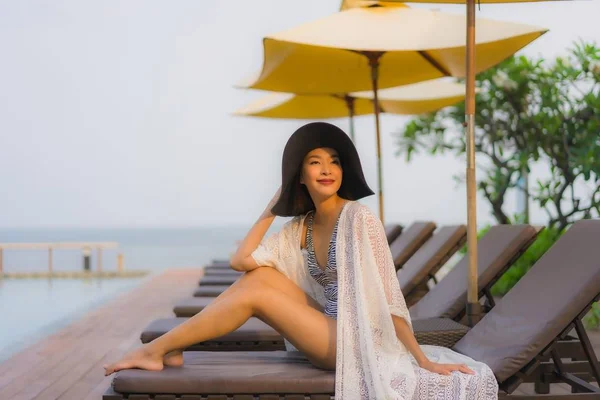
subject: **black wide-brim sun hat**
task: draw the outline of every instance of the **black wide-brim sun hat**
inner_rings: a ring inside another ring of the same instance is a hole
[[[340,158],[343,174],[342,183],[338,192],[339,197],[349,200],[357,200],[375,193],[367,185],[363,172],[358,153],[352,141],[344,131],[335,125],[323,122],[316,122],[304,125],[295,131],[289,139],[284,149],[282,160],[282,181],[280,197],[271,210],[274,215],[286,217],[301,215],[315,208],[306,188],[299,184],[299,178],[302,164],[305,157],[309,152],[317,148],[331,148],[336,150]]]

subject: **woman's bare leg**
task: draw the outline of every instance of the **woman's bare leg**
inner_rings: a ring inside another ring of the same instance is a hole
[[[322,312],[323,310],[322,306],[315,300],[304,292],[292,282],[286,279],[286,284],[284,288],[286,294],[301,303],[310,306],[319,311]],[[183,365],[183,359],[182,350],[178,349],[166,354],[163,358],[163,364],[167,366],[179,366]],[[275,286],[277,285],[281,285],[281,281],[278,279],[268,279],[272,275],[269,273],[262,273],[266,271],[261,268],[261,274],[255,276],[255,278],[260,277],[262,283],[270,286],[275,289],[282,290],[281,286]],[[231,292],[240,289],[236,282],[230,286],[230,287],[217,297],[206,307],[213,306],[223,300],[228,298],[233,293]]]
[[[136,368],[152,370],[159,370],[163,368],[163,361],[165,354],[176,355],[179,350],[184,349],[193,344],[219,337],[235,330],[251,317],[256,316],[270,325],[286,338],[316,366],[327,369],[335,369],[336,341],[336,321],[326,316],[318,310],[318,304],[287,278],[273,268],[259,268],[246,274],[200,313],[189,319],[169,332],[127,355],[121,361],[104,367],[106,376],[121,369]]]

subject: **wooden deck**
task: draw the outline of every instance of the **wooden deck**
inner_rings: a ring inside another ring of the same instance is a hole
[[[21,400],[100,400],[103,394],[110,385],[113,376],[104,377],[102,365],[116,360],[125,353],[140,345],[139,335],[149,322],[157,318],[173,316],[172,307],[177,301],[189,297],[202,274],[202,269],[170,270],[155,276],[151,276],[139,286],[91,312],[57,333],[18,353],[0,365],[0,400],[16,399]],[[591,331],[590,337],[596,348],[596,352],[600,355],[600,331]],[[552,393],[568,393],[568,387],[564,385],[554,385]],[[520,386],[517,393],[532,393],[532,384]]]
[[[110,385],[113,376],[104,377],[103,364],[116,360],[128,351],[140,345],[139,333],[154,319],[173,316],[172,306],[179,300],[189,297],[202,274],[202,269],[170,270],[158,275],[150,277],[139,286],[91,312],[67,327],[19,353],[0,364],[0,399],[5,400],[15,399],[22,400],[32,399],[41,400],[99,400]]]

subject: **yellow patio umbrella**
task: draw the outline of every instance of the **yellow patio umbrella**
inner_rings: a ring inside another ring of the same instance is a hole
[[[475,56],[476,48],[475,39],[476,13],[475,3],[516,3],[550,1],[570,1],[568,0],[410,0],[416,3],[433,3],[466,4],[467,11],[466,22],[463,27],[466,31],[466,52],[465,56],[466,74],[466,113],[465,118],[467,165],[466,171],[467,193],[467,242],[469,262],[469,282],[467,312],[468,321],[471,326],[481,317],[481,309],[478,298],[477,253],[476,191],[475,160],[474,136],[475,120],[475,74],[480,71],[477,67],[479,61]],[[373,5],[381,2],[358,0],[343,0],[341,6],[342,10]],[[397,3],[393,0],[389,0],[385,3]]]
[[[300,95],[289,93],[271,93],[235,111],[233,115],[283,119],[325,119],[349,117],[351,138],[354,142],[354,116],[373,114],[373,93],[368,91],[339,95]],[[430,112],[452,105],[464,100],[465,85],[445,80],[433,80],[424,82],[392,88],[379,90],[379,108],[381,112],[400,115],[412,115]]]
[[[375,6],[353,8],[267,37],[263,39],[264,59],[262,71],[241,85],[249,88],[305,94],[346,93],[372,89],[374,104],[379,104],[378,89],[404,85],[445,76],[465,76],[465,38],[460,32],[465,23],[464,16],[419,9],[412,9],[402,4],[381,3]],[[479,23],[481,27],[476,46],[481,56],[475,66],[476,71],[482,71],[500,62],[544,33],[545,29],[519,24],[480,19]],[[379,117],[379,109],[374,105],[377,145],[379,212],[380,219],[384,222],[384,214]]]

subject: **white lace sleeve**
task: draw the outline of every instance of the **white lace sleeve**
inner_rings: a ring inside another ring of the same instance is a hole
[[[390,313],[406,320],[412,330],[411,320],[408,309],[403,295],[400,288],[396,273],[392,255],[386,237],[383,225],[379,219],[371,212],[365,208],[363,214],[363,220],[368,232],[369,243],[373,253],[378,272],[389,307]]]
[[[280,240],[279,241],[280,232],[275,232],[263,240],[251,255],[255,261],[259,266],[264,266],[275,267],[279,264],[280,252],[279,244]]]

